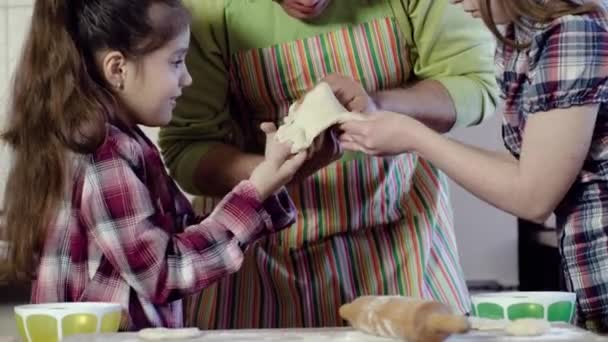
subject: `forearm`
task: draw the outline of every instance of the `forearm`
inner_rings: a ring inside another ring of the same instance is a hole
[[[456,121],[456,108],[446,88],[439,82],[432,80],[422,80],[406,87],[381,91],[376,93],[372,96],[379,110],[390,111],[408,115],[424,123],[424,124],[438,132],[443,133],[449,131],[453,126]]]
[[[138,293],[155,303],[163,303],[178,299],[207,287],[214,282],[240,269],[246,247],[258,239],[281,229],[294,220],[295,210],[287,195],[283,193],[272,198],[266,203],[262,203],[253,184],[249,182],[241,182],[220,202],[211,214],[199,223],[185,228],[183,232],[174,235],[166,234],[148,221],[142,222],[133,236],[137,236],[136,246],[154,261],[145,269],[138,268],[142,263],[134,265],[120,251],[112,255],[115,260],[127,260],[127,268],[119,268],[124,277]],[[115,265],[123,265],[126,263],[115,262]]]
[[[264,159],[262,155],[252,154],[245,153],[233,146],[225,144],[218,144],[203,155],[193,176],[193,182],[198,189],[205,195],[220,197],[225,195],[231,191],[240,182],[249,178],[253,169],[259,165]]]
[[[519,217],[538,222],[544,221],[553,208],[548,208],[544,200],[543,189],[536,186],[526,179],[520,169],[519,161],[504,153],[487,151],[466,145],[435,133],[421,125],[414,138],[416,142],[415,150],[421,157],[430,161],[457,183],[476,196],[500,209]]]

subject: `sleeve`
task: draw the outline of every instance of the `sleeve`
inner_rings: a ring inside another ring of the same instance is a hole
[[[478,124],[494,113],[497,97],[497,89],[493,63],[494,40],[490,32],[484,27],[482,22],[472,18],[460,8],[450,4],[447,0],[402,0],[411,26],[410,40],[413,45],[411,56],[415,76],[419,79],[430,79],[438,81],[446,88],[456,106],[457,116],[455,127],[460,127]]]
[[[185,61],[193,79],[192,85],[184,89],[173,114],[172,121],[168,126],[161,128],[159,135],[159,145],[165,161],[172,175],[184,190],[193,194],[200,194],[193,181],[193,175],[201,159],[214,143],[237,144],[240,135],[238,127],[230,115],[227,98],[229,86],[228,63],[228,52],[224,8],[224,0],[185,1],[192,17],[190,49]]]
[[[533,113],[567,107],[608,102],[608,34],[605,28],[597,24],[591,16],[566,16],[556,21],[540,33],[534,36],[530,50],[530,62],[528,76],[528,86],[524,93],[524,110],[529,113]]]
[[[165,303],[202,289],[220,278],[237,271],[242,264],[244,248],[256,239],[282,228],[293,222],[295,210],[285,191],[279,192],[264,203],[259,202],[257,190],[248,182],[242,182],[222,200],[211,215],[196,225],[189,226],[180,234],[168,234],[169,228],[160,226],[164,220],[155,220],[155,209],[148,190],[126,160],[120,157],[113,157],[92,164],[85,173],[81,205],[81,218],[99,249],[126,282],[140,295],[155,303]]]

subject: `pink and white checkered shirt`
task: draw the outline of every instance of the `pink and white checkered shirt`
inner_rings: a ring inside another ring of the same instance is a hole
[[[243,250],[257,239],[290,225],[295,217],[295,208],[284,189],[261,204],[256,189],[248,182],[243,182],[227,195],[211,215],[202,220],[194,215],[190,204],[166,172],[158,151],[139,129],[127,129],[109,124],[106,141],[92,154],[74,156],[69,194],[62,203],[48,232],[32,292],[32,302],[107,301],[121,303],[128,314],[128,327],[123,327],[131,330],[154,326],[179,327],[183,325],[181,298],[207,286],[222,277],[238,270],[243,260]]]

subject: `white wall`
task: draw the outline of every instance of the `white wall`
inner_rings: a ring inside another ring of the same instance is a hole
[[[13,69],[19,55],[22,42],[28,26],[31,10],[31,0],[0,0],[0,122],[4,120],[6,105],[6,90],[9,83],[10,75],[10,70]],[[8,153],[4,146],[0,145],[0,193],[3,193],[10,160]],[[0,209],[2,206],[3,197],[0,197]]]
[[[8,21],[7,17],[6,0],[0,0],[0,127],[5,114],[4,107],[5,102],[6,86],[8,75],[8,46],[7,25]],[[8,158],[2,144],[0,144],[0,208],[2,208],[2,193],[3,193],[7,167],[9,163]]]
[[[516,218],[497,209],[474,197],[452,182],[452,197],[454,209],[456,232],[462,263],[467,280],[498,280],[501,284],[510,286],[518,284],[517,261],[517,233]],[[482,125],[475,127],[455,130],[451,135],[458,140],[474,145],[493,150],[505,150],[502,142],[500,125],[501,121],[499,116],[494,116]]]
[[[517,255],[515,219],[479,201],[456,186],[452,187],[452,196],[455,208],[455,218],[461,258],[467,278],[473,280],[497,280],[506,285],[512,285],[517,284]],[[12,69],[19,54],[22,39],[26,31],[31,11],[32,0],[0,0],[0,94],[5,94],[4,90],[6,86],[8,77],[8,71]],[[499,120],[495,118],[481,126],[457,131],[453,135],[474,144],[490,148],[501,148]],[[0,193],[2,193],[8,165],[8,155],[0,147]],[[148,134],[155,138],[157,129],[145,129]],[[5,102],[0,98],[0,107]]]

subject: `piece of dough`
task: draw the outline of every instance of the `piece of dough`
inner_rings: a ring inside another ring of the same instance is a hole
[[[177,328],[173,329],[165,328],[146,328],[139,331],[137,335],[139,339],[148,340],[171,340],[190,339],[201,335],[201,331],[197,328]]]
[[[328,128],[336,124],[351,120],[363,120],[363,116],[359,113],[349,112],[338,100],[335,96],[330,86],[325,82],[321,82],[305,95],[302,101],[292,104],[287,117],[285,117],[284,122],[278,129],[276,136],[280,142],[291,142],[292,146],[291,151],[295,153],[305,150],[310,147],[316,137]]]
[[[539,336],[544,334],[548,332],[551,328],[550,323],[545,320],[541,319],[534,319],[526,318],[524,319],[520,319],[509,323],[505,328],[505,332],[510,335],[515,336]]]
[[[452,333],[463,333],[469,330],[468,320],[464,316],[453,314],[451,310],[444,304],[437,302],[408,297],[394,296],[363,296],[348,304],[341,306],[339,312],[342,318],[346,320],[355,328],[366,333],[384,337],[405,338],[410,342],[435,342],[444,340]]]
[[[469,321],[472,330],[486,331],[493,330],[504,330],[508,323],[502,320],[497,320],[485,318],[475,317],[469,317]]]

